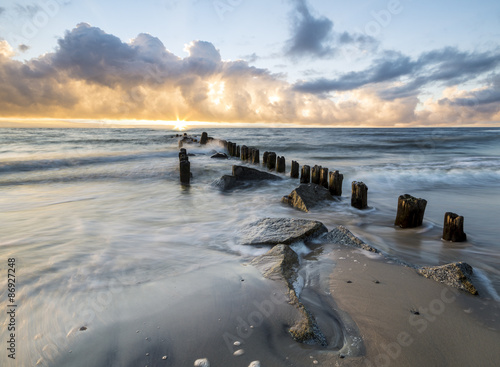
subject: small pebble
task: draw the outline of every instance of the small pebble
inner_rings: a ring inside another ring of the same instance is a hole
[[[243,349],[240,349],[236,351],[232,354],[235,356],[240,356],[244,354],[245,353]]]
[[[347,283],[352,283],[352,281],[348,280]]]
[[[346,357],[342,354],[340,354],[340,358],[342,359]]]
[[[236,341],[232,344],[235,346],[240,346],[241,344],[241,342],[240,341]]]
[[[252,325],[250,325],[250,328],[253,329],[255,327]]]
[[[379,284],[380,282],[377,280],[374,281],[375,284]]]
[[[415,315],[420,315],[419,311],[414,310],[410,310],[411,313]]]
[[[317,360],[313,360],[313,364],[317,365],[319,362]]]
[[[139,333],[140,331],[141,330],[137,330],[136,333]]]
[[[87,330],[87,327],[83,326],[78,330],[83,331]]]
[[[209,363],[208,359],[204,358],[203,359],[199,359],[194,362],[194,366],[197,367],[210,367],[210,363]]]
[[[260,361],[255,361],[251,362],[249,366],[247,367],[261,367]]]
[[[147,353],[146,352],[146,356],[149,356],[151,354]]]
[[[167,359],[167,355],[166,355],[162,357],[162,360],[166,360]]]

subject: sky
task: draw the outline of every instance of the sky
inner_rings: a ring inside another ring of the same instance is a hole
[[[41,121],[119,121],[128,124],[160,124],[180,120],[186,124],[211,123],[238,126],[410,127],[415,126],[500,126],[500,2],[491,0],[476,2],[465,0],[420,1],[408,0],[337,1],[333,0],[149,0],[140,1],[70,0],[1,0],[0,5],[0,125],[16,120]]]

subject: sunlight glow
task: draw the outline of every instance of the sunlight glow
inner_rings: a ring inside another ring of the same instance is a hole
[[[280,102],[280,97],[275,95],[273,96],[269,96],[268,99],[271,104],[278,103]]]
[[[182,131],[186,129],[187,129],[188,125],[187,125],[186,121],[177,119],[177,121],[173,123],[174,127],[174,130]]]

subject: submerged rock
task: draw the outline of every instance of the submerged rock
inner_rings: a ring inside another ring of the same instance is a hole
[[[417,268],[417,272],[425,277],[462,290],[470,293],[474,295],[478,295],[478,291],[472,283],[471,278],[474,269],[468,264],[464,262],[457,262],[438,266]]]
[[[210,367],[210,363],[209,363],[208,359],[204,358],[202,359],[198,359],[194,362],[194,366],[197,367]]]
[[[239,186],[242,186],[249,182],[255,181],[274,180],[281,180],[282,178],[273,174],[248,167],[244,166],[234,165],[232,168],[232,175],[223,175],[220,179],[216,180],[213,184],[223,191],[229,190]]]
[[[228,159],[228,156],[224,153],[219,153],[219,152],[215,154],[210,157],[210,158],[217,159]]]
[[[283,282],[288,289],[289,303],[297,309],[299,317],[290,328],[289,332],[293,339],[301,343],[327,345],[326,339],[318,326],[314,317],[300,301],[296,293],[293,285],[297,278],[297,272],[299,265],[299,257],[288,245],[280,244],[275,246],[266,253],[252,260],[251,264],[260,270],[264,277],[274,280]]]
[[[327,201],[333,201],[334,197],[330,194],[329,190],[319,185],[312,183],[307,184],[302,184],[290,193],[289,195],[282,198],[282,202],[286,203],[293,207],[303,211],[308,212],[311,208]]]
[[[367,244],[359,238],[352,234],[346,227],[340,225],[323,235],[318,239],[323,243],[325,242],[350,246],[360,248],[372,252],[376,253],[380,253],[380,251],[372,246]]]
[[[294,242],[307,239],[327,232],[327,228],[321,222],[317,221],[300,219],[284,218],[264,218],[250,224],[241,231],[240,244],[247,245],[263,245],[290,244]]]
[[[248,180],[281,180],[282,178],[276,175],[245,166],[233,165],[232,172],[233,176],[237,178],[237,180],[247,181]]]
[[[266,253],[253,259],[251,264],[260,270],[264,277],[269,279],[278,280],[284,279],[291,286],[297,277],[296,271],[299,264],[299,259],[297,254],[288,245],[280,244],[275,246]]]

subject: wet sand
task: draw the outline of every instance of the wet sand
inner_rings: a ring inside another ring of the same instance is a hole
[[[31,360],[36,360],[39,366],[192,366],[198,358],[207,358],[213,366],[248,366],[253,361],[260,361],[262,366],[496,366],[500,363],[500,310],[497,303],[466,294],[417,275],[413,269],[392,263],[379,255],[338,245],[312,245],[315,250],[303,258],[299,274],[300,300],[313,315],[328,341],[328,347],[299,344],[292,339],[287,330],[298,317],[297,310],[287,302],[285,285],[281,282],[264,279],[257,269],[247,263],[252,259],[229,255],[221,255],[224,260],[220,264],[203,266],[194,271],[164,280],[125,288],[114,296],[112,302],[90,322],[76,320],[64,346],[53,353],[48,351],[31,354]],[[233,354],[242,349],[243,355]],[[82,325],[88,329],[80,331]]]

